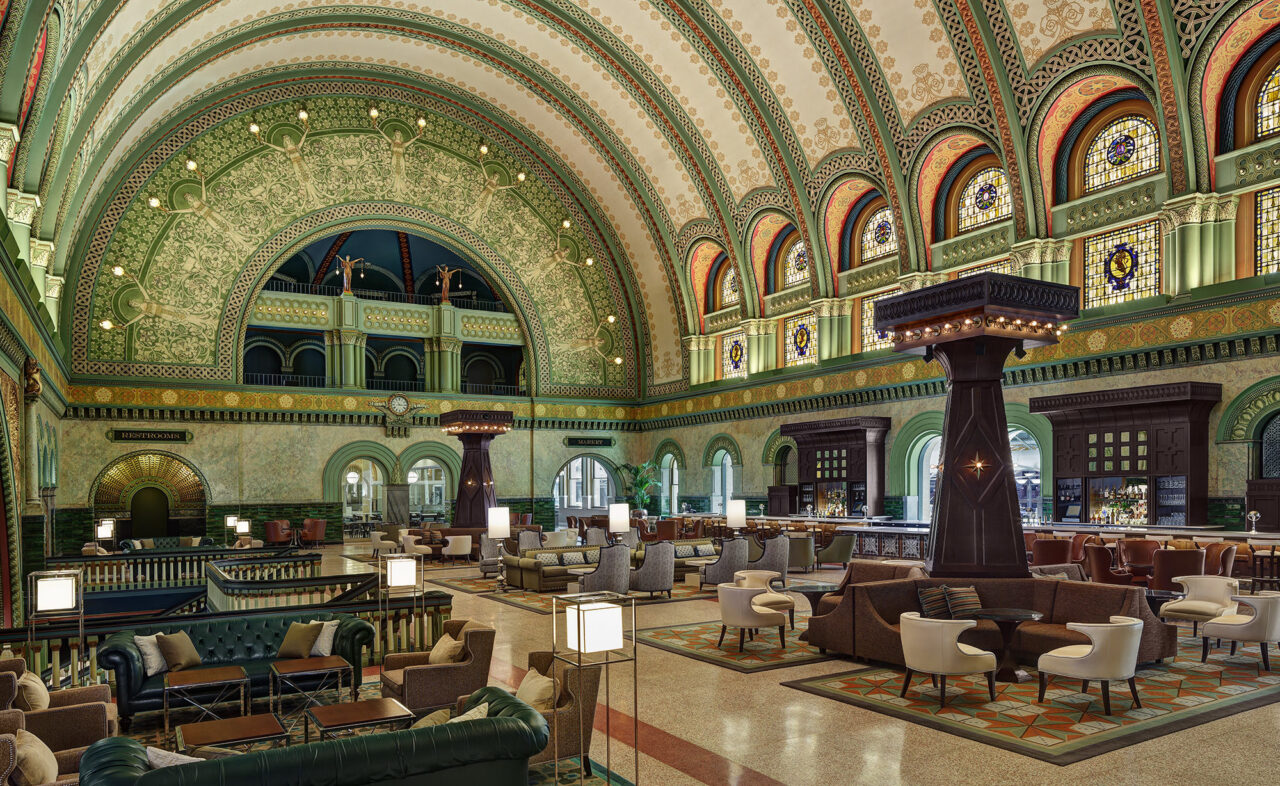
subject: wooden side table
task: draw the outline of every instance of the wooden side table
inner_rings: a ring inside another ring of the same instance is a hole
[[[309,707],[321,704],[319,695],[330,687],[332,680],[336,680],[336,690],[341,697],[344,674],[350,683],[352,702],[358,701],[358,686],[352,665],[343,657],[333,655],[273,661],[268,677],[269,685],[269,706],[273,712],[281,713],[283,709],[283,696],[285,688],[302,695],[304,700],[302,707],[286,716],[291,718],[300,714]],[[317,686],[309,690],[297,684],[302,677],[317,677],[321,679]]]
[[[205,747],[247,746],[265,742],[289,744],[289,734],[274,714],[265,714],[184,724],[177,727],[175,733],[178,751],[185,751]]]
[[[170,730],[170,707],[171,699],[185,702],[201,711],[198,722],[207,718],[222,719],[213,709],[217,704],[227,702],[235,690],[239,689],[240,716],[249,715],[248,705],[250,681],[244,668],[239,666],[221,666],[171,672],[165,674],[163,694],[164,733],[167,740]],[[207,694],[216,691],[211,699],[197,699],[197,694]]]
[[[310,725],[315,724],[321,741],[337,732],[371,727],[385,724],[394,727],[406,728],[414,722],[415,717],[411,711],[397,700],[384,698],[343,704],[314,706],[306,710],[305,717],[308,722],[304,726],[304,741],[309,743]]]

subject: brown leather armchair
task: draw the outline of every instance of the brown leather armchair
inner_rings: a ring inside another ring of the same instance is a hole
[[[77,784],[81,757],[88,746],[111,735],[108,724],[108,703],[94,702],[50,709],[26,714],[20,710],[0,710],[0,773],[11,773],[16,763],[16,733],[18,729],[24,729],[35,736],[51,749],[58,764],[58,778],[52,784]],[[6,774],[5,783],[10,782]]]
[[[301,542],[318,545],[324,542],[327,526],[327,521],[322,519],[306,518],[303,522],[303,526],[301,534]]]
[[[272,520],[264,522],[265,536],[264,540],[267,544],[274,545],[286,545],[292,542],[293,531],[288,520]]]
[[[67,688],[49,691],[49,709],[25,712],[28,717],[66,707],[100,702],[107,704],[108,728],[108,736],[116,736],[118,728],[118,715],[116,705],[112,702],[110,687],[106,684],[93,685]],[[27,670],[25,660],[21,658],[0,659],[0,710],[14,709],[14,701],[17,691],[17,682]]]
[[[1173,579],[1180,576],[1199,575],[1205,573],[1205,551],[1200,549],[1160,549],[1153,554],[1153,569],[1149,584],[1149,589],[1181,592],[1184,591],[1181,585],[1175,583]]]
[[[799,638],[818,648],[822,652],[829,650],[850,656],[854,656],[854,586],[858,584],[904,578],[922,578],[927,575],[920,567],[905,565],[891,565],[884,561],[853,559],[835,591],[822,596],[813,610],[806,630]]]
[[[530,759],[529,764],[580,756],[584,773],[591,771],[589,758],[601,669],[599,665],[579,667],[554,659],[549,651],[529,652],[528,667],[548,676],[554,667],[554,678],[559,688],[559,694],[554,712],[542,712],[549,726],[558,738],[550,741],[544,750]],[[464,699],[460,697],[458,711],[462,712]]]
[[[1133,577],[1130,573],[1121,571],[1112,571],[1112,554],[1105,546],[1095,545],[1085,545],[1086,560],[1090,577],[1093,582],[1122,585],[1133,585]]]
[[[1070,561],[1077,564],[1083,565],[1085,561],[1084,546],[1089,543],[1094,542],[1094,535],[1087,533],[1078,533],[1071,537],[1071,554]]]
[[[1204,574],[1211,575],[1231,576],[1234,568],[1235,557],[1237,549],[1237,544],[1228,542],[1208,543],[1205,547],[1205,555]]]
[[[1030,564],[1034,566],[1057,564],[1062,564],[1069,561],[1071,542],[1067,540],[1045,539],[1036,539],[1031,544],[1032,559]]]
[[[459,696],[471,694],[487,685],[495,634],[494,628],[476,625],[462,632],[468,620],[454,619],[443,622],[444,633],[463,641],[462,659],[455,663],[429,665],[429,652],[389,654],[384,659],[381,676],[381,697],[397,699],[415,713],[451,706]]]
[[[1143,565],[1149,565],[1153,564],[1154,553],[1160,548],[1159,542],[1155,540],[1134,538],[1121,540],[1117,546],[1119,562],[1123,566],[1127,566],[1132,563]]]

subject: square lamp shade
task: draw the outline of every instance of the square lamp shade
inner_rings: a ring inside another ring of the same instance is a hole
[[[250,533],[250,524],[249,520],[242,519],[238,519],[235,524],[235,532],[239,535],[246,535]]]
[[[228,529],[236,529],[239,520],[237,515],[226,515],[224,519],[225,527]]]
[[[78,606],[77,577],[73,575],[52,575],[37,577],[35,581],[35,609],[38,614],[43,614],[76,610]]]
[[[102,519],[97,526],[96,531],[96,538],[100,540],[108,540],[112,538],[114,534],[115,519]]]
[[[586,603],[567,608],[565,612],[566,616],[566,627],[567,647],[572,650],[584,653],[594,653],[622,649],[623,645],[623,630],[622,607],[611,603]]]
[[[488,509],[487,516],[488,535],[491,540],[510,538],[510,507],[493,507]]]
[[[726,523],[728,527],[736,529],[744,528],[746,525],[746,504],[745,500],[737,499],[732,499],[727,501],[726,510]]]
[[[417,559],[407,558],[401,558],[391,558],[386,561],[386,586],[390,588],[396,588],[415,587],[417,580]]]
[[[609,533],[626,533],[630,528],[630,511],[628,503],[614,503],[609,505]]]

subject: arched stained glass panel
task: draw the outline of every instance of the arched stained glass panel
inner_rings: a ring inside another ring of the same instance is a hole
[[[731,264],[720,278],[719,297],[719,307],[722,308],[739,303],[740,298],[740,291],[738,271]]]
[[[1274,134],[1280,130],[1280,64],[1267,78],[1259,93],[1257,105],[1256,137],[1261,138]]]
[[[1005,173],[999,167],[990,167],[979,172],[966,184],[960,198],[958,222],[958,231],[962,232],[1006,219],[1011,216],[1011,199]]]
[[[809,262],[806,243],[801,240],[793,243],[787,251],[784,261],[782,286],[784,288],[806,282],[809,274]]]
[[[875,212],[868,220],[863,230],[861,242],[861,260],[865,263],[897,252],[898,248],[897,236],[893,224],[893,217],[891,207],[885,206]]]
[[[1084,168],[1084,192],[1088,193],[1134,179],[1159,170],[1160,166],[1159,142],[1157,129],[1148,119],[1140,115],[1132,115],[1116,119],[1104,127],[1090,143],[1085,155]]]
[[[1255,249],[1256,275],[1280,272],[1280,187],[1258,192],[1256,196],[1256,238]]]

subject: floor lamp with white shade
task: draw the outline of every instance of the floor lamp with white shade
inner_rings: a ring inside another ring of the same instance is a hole
[[[487,533],[489,540],[500,544],[510,537],[510,507],[490,507],[487,512]],[[501,561],[500,555],[500,570],[499,568],[497,591],[506,592],[508,588],[505,578],[505,565]]]

